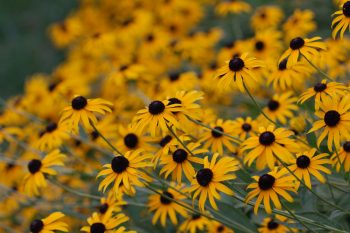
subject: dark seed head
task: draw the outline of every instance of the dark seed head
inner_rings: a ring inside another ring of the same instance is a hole
[[[53,82],[55,83],[51,83],[48,87],[49,92],[53,92],[59,83],[57,82]]]
[[[265,46],[264,42],[260,41],[256,41],[255,45],[255,49],[258,51],[262,51],[263,50]]]
[[[129,160],[123,156],[117,156],[112,159],[111,164],[112,170],[116,173],[121,173],[127,169],[129,165]]]
[[[57,129],[57,124],[53,122],[49,123],[46,127],[46,132],[49,132],[50,133]]]
[[[346,17],[350,17],[350,1],[348,1],[344,3],[343,6],[343,13]]]
[[[153,42],[155,38],[153,34],[150,34],[146,36],[146,41],[149,42]]]
[[[267,131],[260,134],[259,139],[260,144],[267,146],[271,145],[275,140],[275,136],[272,132],[268,131]]]
[[[327,126],[332,127],[336,126],[339,123],[340,119],[340,115],[337,111],[333,110],[331,110],[327,112],[326,113],[324,117],[324,121]]]
[[[197,172],[196,179],[199,184],[199,185],[203,186],[207,186],[211,181],[213,177],[213,172],[208,168],[205,168],[201,169]]]
[[[268,102],[268,106],[267,104],[269,110],[272,111],[276,111],[278,109],[280,105],[278,101],[272,99]]]
[[[278,228],[279,224],[272,219],[268,222],[267,227],[269,230],[273,230]]]
[[[97,139],[99,137],[99,133],[96,131],[92,131],[90,134],[93,141]]]
[[[302,155],[298,157],[296,161],[296,163],[298,167],[303,169],[307,168],[310,164],[310,161],[309,157],[306,156],[306,155]]]
[[[81,96],[78,96],[74,98],[71,103],[73,109],[78,110],[80,110],[84,108],[87,104],[87,99],[85,97]]]
[[[169,99],[168,100],[168,105],[179,104],[183,103],[180,101],[182,100],[180,100],[176,98],[171,98]]]
[[[235,57],[229,61],[229,69],[234,72],[236,72],[242,70],[244,66],[245,65],[243,60],[242,59],[238,57]]]
[[[99,206],[99,212],[102,214],[106,213],[108,209],[109,205],[106,203],[105,203]]]
[[[290,42],[290,47],[292,50],[296,50],[301,48],[303,47],[305,43],[304,39],[301,38],[301,37],[297,37],[293,39]]]
[[[246,132],[247,132],[251,131],[252,127],[251,124],[247,123],[245,123],[242,125],[242,129]]]
[[[28,164],[28,169],[31,174],[34,174],[39,171],[42,165],[42,162],[41,161],[37,159],[35,159],[31,160]]]
[[[314,91],[317,92],[322,92],[327,88],[327,84],[323,83],[317,83],[314,87]]]
[[[275,178],[271,175],[267,174],[263,174],[265,175],[260,176],[258,183],[260,189],[263,190],[268,190],[272,188],[274,184],[275,180]]]
[[[187,158],[188,154],[185,150],[181,149],[178,149],[173,153],[172,158],[173,156],[173,161],[177,163],[181,163],[185,161]]]
[[[350,141],[346,141],[343,145],[343,147],[344,151],[349,152],[350,152]]]
[[[164,139],[163,137],[159,143],[161,147],[165,147],[172,139],[173,138],[169,135],[165,136]]]
[[[225,229],[226,228],[222,225],[219,225],[217,228],[217,232],[220,233],[224,231]]]
[[[165,110],[165,104],[164,106],[163,102],[159,101],[156,100],[156,101],[151,102],[148,107],[149,111],[152,115],[157,115],[161,113]]]
[[[281,72],[282,71],[286,69],[287,67],[287,65],[288,59],[286,58],[284,59],[279,63],[278,68]]]
[[[90,227],[90,232],[93,233],[104,233],[106,230],[106,228],[104,224],[99,222],[97,223],[93,223]]]
[[[7,163],[6,166],[6,170],[10,170],[14,168],[15,166],[15,164],[11,162],[9,163]]]
[[[137,147],[138,143],[138,139],[137,135],[133,134],[134,133],[131,133],[127,134],[124,138],[124,143],[128,148],[132,149]]]
[[[214,138],[218,138],[222,136],[222,134],[213,130],[212,129],[211,133]],[[222,132],[224,132],[224,129],[222,127],[218,126],[214,127],[215,130]]]
[[[30,227],[30,231],[33,233],[38,233],[44,228],[44,224],[42,220],[35,220],[31,222]]]
[[[160,197],[160,200],[162,204],[167,205],[171,203],[173,201],[167,198],[169,198],[173,199],[174,197],[172,194],[166,191],[163,191],[163,193]]]
[[[170,82],[171,81],[177,81],[180,77],[180,73],[178,72],[171,72],[169,75]]]
[[[122,65],[119,69],[120,71],[124,71],[128,69],[129,67],[129,65]]]
[[[202,217],[201,216],[200,214],[193,214],[192,216],[192,220],[196,220]]]

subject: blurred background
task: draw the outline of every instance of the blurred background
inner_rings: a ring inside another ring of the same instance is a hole
[[[48,26],[53,23],[64,19],[70,12],[76,8],[78,4],[78,0],[52,0],[48,1],[36,0],[0,0],[0,97],[6,98],[22,92],[25,79],[32,74],[37,72],[48,73],[61,61],[64,59],[64,52],[54,48],[50,41],[47,31]],[[255,6],[270,4],[277,4],[283,7],[286,14],[290,15],[295,8],[307,8],[314,10],[318,27],[317,34],[326,37],[330,37],[330,29],[331,15],[334,11],[334,6],[331,0],[245,0]],[[230,27],[230,22],[219,22],[210,17],[200,25],[201,30],[210,26],[218,25]],[[242,26],[245,35],[249,34],[249,28]],[[248,19],[248,15],[242,17]]]
[[[56,50],[51,43],[47,33],[47,28],[51,23],[62,20],[73,9],[77,6],[77,0],[51,0],[47,1],[37,0],[0,0],[0,96],[5,97],[12,96],[22,92],[24,81],[29,75],[38,72],[50,72],[64,57],[63,51]]]

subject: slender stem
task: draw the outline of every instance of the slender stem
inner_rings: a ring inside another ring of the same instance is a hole
[[[106,143],[116,152],[120,155],[123,156],[123,154],[114,146],[112,144],[109,140],[108,141],[106,137],[105,139],[105,137],[96,127],[92,122],[90,122],[92,127],[93,127],[93,128]]]
[[[335,81],[330,77],[318,67],[311,62],[306,56],[301,53],[301,54],[313,68],[314,68],[327,79],[330,81]]]
[[[327,204],[333,207],[346,213],[350,213],[350,212],[328,201],[323,198],[317,194],[303,182],[303,180],[296,176],[290,169],[278,156],[274,155],[275,158],[282,164],[284,168],[286,168],[291,175],[292,175],[315,196],[322,201]]]
[[[305,223],[298,218],[287,206],[282,203],[282,207],[287,210],[288,213],[292,216],[301,224],[310,232],[314,232],[315,233],[315,231],[314,231],[308,227]]]
[[[251,99],[258,109],[261,114],[269,121],[275,125],[277,126],[281,126],[276,122],[274,121],[269,117],[268,117],[264,111],[263,111],[261,106],[257,103],[255,99],[250,92],[245,83],[242,77],[242,80],[243,86],[245,90]]]
[[[195,156],[192,152],[180,139],[175,133],[172,129],[167,123],[166,125],[168,129],[171,133],[182,146],[191,154],[191,156],[195,157]]]
[[[188,119],[196,124],[197,124],[203,127],[211,130],[216,133],[226,136],[236,141],[240,143],[242,143],[242,140],[226,133],[211,127],[201,122],[190,117],[187,117]]]

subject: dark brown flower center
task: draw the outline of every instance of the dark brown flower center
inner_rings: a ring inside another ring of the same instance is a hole
[[[168,100],[168,105],[179,104],[183,103],[180,101],[182,100],[180,100],[176,98],[171,98],[169,99]]]
[[[181,149],[178,149],[173,153],[172,158],[173,156],[173,161],[177,163],[181,163],[185,161],[187,158],[188,154],[185,150]]]
[[[255,49],[258,51],[262,51],[265,47],[265,45],[263,41],[256,41],[255,45]]]
[[[222,136],[222,134],[216,131],[224,132],[224,130],[222,127],[218,126],[217,126],[213,128],[216,130],[212,130],[211,133],[214,138],[218,138]]]
[[[349,152],[350,152],[350,141],[346,141],[343,145],[343,147],[344,151]]]
[[[284,59],[279,63],[278,68],[281,72],[282,71],[286,69],[287,67],[287,65],[288,59],[286,58]]]
[[[164,106],[163,102],[159,101],[154,101],[150,103],[148,107],[149,111],[152,115],[157,115],[161,113],[165,110],[165,104]]]
[[[263,190],[268,190],[272,188],[275,182],[275,178],[271,175],[269,174],[265,174],[261,176],[260,177],[258,183],[260,189]]]
[[[28,169],[31,174],[33,174],[37,173],[40,169],[42,165],[42,162],[41,161],[37,159],[35,159],[31,160],[28,164]]]
[[[310,161],[309,157],[306,156],[306,155],[302,155],[298,157],[296,161],[296,163],[298,167],[303,169],[307,168],[310,164]]]
[[[134,133],[131,133],[127,134],[124,138],[124,143],[128,148],[133,149],[137,147],[138,143],[138,139],[137,135],[134,134]]]
[[[247,132],[251,131],[252,127],[251,124],[247,123],[245,123],[242,125],[242,129],[246,132]]]
[[[259,139],[260,144],[267,146],[271,145],[275,140],[275,136],[272,132],[268,131],[267,131],[260,134]]]
[[[44,224],[42,220],[35,220],[31,222],[30,227],[30,231],[33,233],[38,233],[44,228]]]
[[[53,122],[49,123],[46,127],[46,132],[50,133],[57,129],[57,124]]]
[[[129,160],[123,156],[117,156],[112,159],[111,164],[112,170],[116,173],[121,173],[127,169],[129,165]]]
[[[267,227],[269,230],[273,230],[278,228],[279,224],[272,219],[268,222]]]
[[[172,202],[171,198],[172,200],[174,197],[170,192],[164,191],[163,192],[161,196],[160,195],[160,200],[162,204],[167,205],[171,203]],[[170,197],[171,199],[169,199]]]
[[[99,206],[99,212],[102,214],[106,213],[109,207],[110,206],[106,203],[105,203]]]
[[[97,223],[93,223],[90,227],[90,232],[93,233],[104,233],[106,230],[106,228],[104,224],[99,222]]]
[[[163,137],[159,143],[161,147],[165,147],[172,139],[173,138],[169,135],[165,136],[164,139]]]
[[[201,169],[197,172],[196,179],[199,185],[203,186],[207,186],[212,180],[213,176],[213,172],[208,168],[204,168],[202,169]]]
[[[235,57],[229,61],[229,69],[234,72],[236,72],[242,70],[244,66],[245,65],[243,60],[242,59],[238,57]]]
[[[180,77],[180,73],[178,72],[171,72],[169,75],[169,76],[170,81],[174,82],[172,81],[177,81]]]
[[[332,127],[336,126],[339,123],[340,119],[340,115],[337,111],[333,110],[331,110],[327,112],[326,113],[324,117],[324,121],[327,126]]]
[[[267,105],[270,111],[276,111],[279,107],[280,105],[278,101],[271,99],[268,103],[268,105]]]
[[[301,38],[301,37],[297,37],[293,39],[290,42],[290,48],[293,50],[297,50],[303,47],[305,43],[304,39]]]
[[[323,83],[317,83],[314,87],[314,91],[317,92],[322,92],[327,88],[327,84]]]
[[[76,97],[72,100],[71,105],[74,110],[80,110],[84,108],[87,104],[87,99],[85,97],[81,96],[78,96]]]
[[[350,17],[350,1],[348,1],[344,3],[343,8],[343,13],[346,17]]]

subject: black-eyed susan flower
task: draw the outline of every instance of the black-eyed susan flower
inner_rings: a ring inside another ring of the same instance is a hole
[[[144,172],[140,169],[152,166],[153,165],[149,162],[152,157],[152,155],[143,151],[145,150],[140,149],[131,151],[126,152],[124,156],[120,155],[113,158],[110,163],[103,166],[105,169],[98,173],[97,177],[106,176],[101,182],[98,189],[104,192],[111,183],[114,182],[112,190],[117,195],[121,186],[125,187],[126,190],[130,190],[135,185],[140,187],[144,187],[143,181],[149,181],[153,180]]]
[[[46,125],[45,129],[41,133],[40,131],[39,139],[34,143],[36,148],[43,151],[49,151],[57,148],[63,144],[63,142],[69,138],[68,129],[66,125],[61,123],[62,124],[58,124],[54,122],[51,122]]]
[[[258,8],[257,8],[254,14],[251,19],[251,25],[252,27],[255,31],[267,29],[276,28],[282,20],[284,16],[282,9],[276,6],[263,6]]]
[[[299,231],[295,228],[288,227],[287,224],[294,223],[293,221],[288,219],[287,217],[280,215],[276,214],[278,215],[271,217],[264,218],[264,219],[261,225],[258,229],[259,232],[262,233],[288,233],[297,232]]]
[[[168,132],[168,126],[173,126],[176,128],[180,128],[179,123],[175,117],[174,112],[181,111],[181,105],[176,103],[169,105],[169,100],[161,101],[155,100],[150,103],[146,108],[141,110],[137,112],[137,114],[134,119],[137,124],[137,128],[139,128],[142,132],[146,127],[151,136],[155,136],[159,131],[163,132]]]
[[[102,215],[106,213],[108,212],[106,211],[118,212],[122,211],[121,206],[127,204],[127,202],[123,201],[122,196],[122,192],[118,193],[120,194],[116,196],[113,192],[108,192],[108,193],[107,197],[105,197],[101,198],[100,203],[100,204],[98,207],[98,212]]]
[[[238,14],[244,12],[250,12],[251,10],[251,6],[247,3],[243,1],[239,0],[227,0],[229,1],[224,1],[219,3],[216,7],[216,12],[220,15],[226,15],[230,13]]]
[[[288,58],[287,64],[290,65],[296,64],[299,60],[301,55],[305,57],[305,58],[309,60],[318,56],[320,50],[324,50],[326,49],[326,45],[324,42],[320,42],[321,38],[322,37],[314,37],[310,39],[304,39],[300,37],[296,37],[291,40],[289,46],[288,50],[285,51],[280,58],[279,62],[283,61],[284,59]]]
[[[214,152],[218,152],[221,156],[224,152],[224,148],[228,148],[227,149],[232,152],[235,151],[235,147],[231,144],[236,143],[237,143],[237,140],[222,134],[218,132],[220,132],[233,136],[235,136],[237,132],[234,131],[234,129],[233,122],[229,120],[224,121],[223,119],[219,119],[214,123],[216,124],[212,123],[209,126],[217,131],[212,130],[204,129],[206,130],[202,133],[202,137],[198,141],[204,143],[203,146],[205,148],[209,148]]]
[[[323,184],[326,181],[324,177],[320,172],[320,171],[325,173],[327,174],[331,174],[331,172],[329,168],[325,167],[325,165],[330,164],[331,164],[331,160],[327,158],[329,154],[325,153],[319,154],[315,155],[315,154],[317,150],[314,147],[312,150],[306,151],[302,153],[298,153],[296,159],[294,159],[292,165],[289,166],[289,168],[299,179],[304,180],[305,183],[308,188],[312,188],[311,182],[310,175],[312,175]]]
[[[333,30],[332,35],[333,38],[336,38],[338,33],[339,33],[340,38],[342,39],[345,31],[350,25],[350,1],[347,1],[340,5],[341,9],[341,10],[336,11],[333,15],[335,17],[332,22],[332,26]]]
[[[306,36],[309,33],[315,30],[317,26],[315,21],[314,18],[314,12],[310,10],[305,9],[307,10],[296,9],[283,25],[283,29],[286,33],[285,38],[286,41],[289,41],[294,38],[299,36],[302,37]]]
[[[256,182],[252,183],[247,186],[247,189],[254,189],[248,193],[246,197],[246,203],[253,199],[254,197],[258,196],[254,206],[254,213],[257,214],[260,205],[262,200],[265,211],[270,214],[272,213],[271,204],[271,200],[273,204],[278,210],[282,208],[279,198],[280,195],[289,202],[293,202],[293,198],[287,191],[297,192],[295,178],[291,175],[290,175],[286,169],[278,170],[277,166],[271,172],[264,174],[260,176],[253,176],[253,178]]]
[[[221,223],[216,221],[211,221],[210,225],[208,227],[208,233],[234,233],[234,231]]]
[[[156,224],[160,220],[162,226],[166,226],[166,221],[169,216],[171,221],[174,225],[178,224],[177,213],[183,217],[188,217],[187,211],[184,207],[173,201],[181,202],[187,197],[179,192],[183,189],[183,185],[175,185],[177,186],[172,185],[173,188],[168,188],[166,191],[158,190],[160,194],[153,194],[149,196],[148,206],[150,212],[154,212],[154,215],[152,219],[152,224]]]
[[[37,219],[32,221],[29,228],[31,233],[45,233],[64,232],[68,232],[68,226],[65,222],[61,220],[65,215],[63,213],[59,212],[54,212],[47,217],[43,219]]]
[[[183,147],[182,145],[177,147],[172,150],[170,150],[170,154],[166,156],[162,156],[160,163],[160,165],[164,165],[163,166],[159,173],[164,175],[166,179],[171,173],[172,177],[172,180],[176,180],[180,184],[182,180],[182,173],[184,173],[186,177],[191,182],[195,174],[195,170],[192,163],[203,164],[203,159],[197,156],[204,153],[208,152],[208,150],[201,148],[201,143],[190,143]]]
[[[309,74],[310,76],[311,71],[308,65],[304,62],[298,62],[295,64],[287,66],[287,63],[288,59],[286,58],[279,62],[279,63],[277,67],[273,67],[272,72],[272,74],[268,76],[268,84],[272,84],[272,86],[275,90],[279,91],[283,91],[292,89],[297,90],[301,89],[304,85],[305,79]]]
[[[296,105],[297,99],[298,98],[294,97],[292,92],[286,92],[282,94],[276,94],[268,101],[267,106],[263,110],[268,117],[274,121],[278,121],[284,124],[286,123],[288,119],[292,118],[294,114],[293,112],[295,112],[298,110],[298,106]]]
[[[216,204],[215,199],[220,199],[220,195],[218,195],[218,191],[222,192],[228,195],[233,195],[233,191],[222,183],[225,181],[231,180],[237,177],[232,173],[239,169],[239,162],[231,157],[224,157],[218,158],[219,154],[215,153],[210,162],[207,155],[204,159],[204,165],[202,169],[198,170],[194,179],[192,180],[191,185],[188,189],[189,192],[193,192],[193,199],[199,198],[199,207],[201,211],[205,211],[205,204],[208,199],[212,207],[217,210],[218,208]]]
[[[246,117],[246,118],[239,117],[232,122],[232,127],[233,127],[232,131],[239,136],[240,139],[243,140],[250,136],[256,135],[256,134],[258,130],[258,122],[250,117]]]
[[[229,88],[233,89],[236,88],[235,83],[241,92],[245,92],[244,84],[249,87],[254,87],[254,84],[259,81],[256,73],[255,75],[255,69],[260,68],[258,67],[263,67],[263,63],[255,58],[253,57],[249,57],[247,53],[246,53],[239,57],[235,57],[225,63],[227,64],[220,68],[219,68],[216,75],[216,79],[218,79],[218,86],[225,89]]]
[[[267,166],[271,169],[275,167],[276,160],[275,156],[278,156],[282,161],[287,162],[293,157],[292,152],[294,152],[299,148],[292,138],[288,138],[294,134],[293,132],[282,128],[275,129],[275,127],[271,125],[266,128],[264,127],[260,127],[258,136],[253,136],[244,141],[242,145],[242,151],[251,150],[244,157],[244,162],[251,166],[256,159],[256,166],[259,171]]]
[[[98,113],[103,115],[107,112],[111,112],[111,108],[112,104],[108,101],[99,98],[95,99],[87,99],[82,96],[77,96],[73,98],[70,106],[64,108],[60,119],[60,123],[66,122],[69,128],[76,131],[80,122],[83,123],[84,127],[91,130],[91,123],[95,125],[97,123],[97,119],[94,113]]]
[[[81,228],[81,231],[89,233],[136,233],[136,231],[126,231],[126,227],[120,226],[121,224],[127,222],[129,219],[125,214],[121,213],[118,214],[114,216],[113,217],[111,209],[105,213],[105,214],[101,215],[96,212],[93,213],[92,216],[87,219],[87,221],[89,225]]]
[[[337,98],[339,96],[343,95],[348,91],[350,90],[350,89],[341,83],[333,82],[329,82],[328,84],[326,80],[322,80],[322,81],[315,84],[314,87],[308,89],[304,92],[301,95],[298,101],[298,102],[303,103],[312,97],[314,97],[315,105],[315,110],[319,110],[320,106],[320,105],[325,97],[328,96],[333,98]]]
[[[38,159],[33,159],[29,162],[27,166],[29,173],[26,174],[24,178],[23,185],[24,191],[27,195],[32,196],[39,194],[39,189],[47,186],[45,175],[56,175],[57,171],[52,168],[55,166],[64,166],[63,161],[66,156],[56,149],[45,156],[42,160]]]
[[[151,139],[143,134],[140,130],[135,123],[131,123],[126,126],[125,128],[122,124],[118,126],[120,136],[117,142],[117,144],[118,150],[122,152],[122,153],[126,152],[130,150],[145,149],[143,150],[149,151],[153,150],[153,147],[148,143],[152,140]]]
[[[331,158],[332,164],[337,168],[335,169],[339,172],[341,169],[341,167],[343,167],[345,172],[349,172],[350,170],[350,141],[345,141],[347,142],[344,142],[338,153],[334,153]]]
[[[196,232],[205,230],[211,223],[211,222],[207,217],[197,214],[193,214],[193,215],[188,217],[179,227],[180,232],[183,232],[196,233]]]
[[[280,39],[282,36],[281,32],[271,29],[267,29],[265,30],[257,31],[254,37],[251,41],[252,52],[252,56],[253,56],[259,59],[264,60],[264,62],[268,64],[273,62],[277,59],[281,52],[282,46]]]
[[[328,138],[327,145],[329,150],[333,152],[333,144],[336,148],[340,148],[340,141],[342,137],[349,138],[350,136],[350,114],[349,110],[350,108],[349,101],[350,95],[343,96],[345,97],[335,99],[330,97],[324,98],[320,106],[320,110],[314,114],[321,120],[318,120],[313,123],[313,127],[309,131],[309,133],[322,129],[323,131],[318,137],[317,142],[318,147],[327,135]]]

